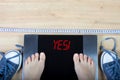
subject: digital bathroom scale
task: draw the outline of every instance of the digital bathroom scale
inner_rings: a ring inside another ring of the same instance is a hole
[[[83,41],[87,41],[84,39],[90,39],[87,36],[79,35],[25,35],[24,38],[24,52],[23,56],[24,60],[24,62],[26,58],[37,52],[44,52],[46,56],[45,67],[43,73],[41,77],[41,80],[78,80],[77,77],[77,76],[74,69],[73,56],[74,53],[84,53],[85,49],[88,49],[84,47],[86,45],[86,43]],[[87,44],[90,41],[93,41],[93,42],[90,42],[90,45],[91,43],[93,47],[93,44],[94,40],[95,39],[91,37],[97,37],[95,36],[91,36],[90,38],[92,40],[87,40],[88,41]],[[93,53],[89,54],[92,55],[93,55]],[[95,42],[96,44],[97,42],[97,41]],[[85,45],[83,44],[85,43]],[[86,37],[88,38],[85,38]]]

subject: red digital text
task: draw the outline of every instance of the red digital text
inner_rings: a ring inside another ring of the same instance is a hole
[[[53,46],[54,50],[58,50],[65,51],[70,49],[71,41],[69,40],[55,40],[53,41],[54,47]]]

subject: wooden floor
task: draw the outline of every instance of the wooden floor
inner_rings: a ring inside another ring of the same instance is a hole
[[[0,3],[0,27],[17,27],[36,28],[79,28],[96,29],[94,28],[101,29],[106,29],[110,28],[119,29],[120,23],[120,0],[58,0],[60,1],[56,0],[1,0]]]
[[[57,29],[120,29],[120,0],[1,0],[0,3],[0,27],[19,28],[34,28]],[[10,32],[8,33],[0,32],[0,50],[5,52],[11,49],[17,49],[15,46],[15,44],[19,44],[23,45],[24,43],[24,34],[29,34],[27,33],[16,33]],[[112,36],[110,35],[100,35],[98,38],[98,47],[99,45],[100,40],[108,36]],[[119,44],[120,39],[119,36],[119,35],[111,35],[114,36],[118,39]],[[118,50],[120,46],[118,45]],[[109,43],[106,45],[110,45]]]

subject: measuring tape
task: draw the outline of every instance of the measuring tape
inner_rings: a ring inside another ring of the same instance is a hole
[[[12,32],[25,33],[76,33],[79,34],[77,33],[82,34],[120,34],[120,29],[41,29],[27,28],[8,28],[0,27],[0,32]]]

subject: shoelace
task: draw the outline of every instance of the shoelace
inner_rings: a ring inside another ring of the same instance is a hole
[[[19,56],[19,54],[10,58],[6,59],[4,54],[2,53],[0,53],[3,57],[2,57],[4,60],[4,64],[5,64],[0,70],[0,75],[2,75],[3,79],[3,80],[7,80],[7,76],[8,78],[11,73],[12,75],[12,72],[16,70],[13,65],[12,66],[9,62],[9,59]],[[2,65],[2,64],[1,63],[1,65]]]

